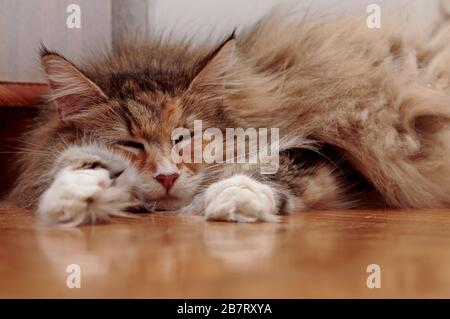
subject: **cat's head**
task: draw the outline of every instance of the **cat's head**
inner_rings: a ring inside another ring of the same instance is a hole
[[[205,179],[206,163],[181,163],[174,161],[172,154],[175,145],[179,143],[192,143],[190,136],[174,134],[176,128],[186,128],[188,132],[193,132],[194,120],[202,120],[203,128],[214,127],[222,129],[232,124],[227,119],[221,106],[220,91],[223,86],[224,71],[232,62],[235,43],[232,39],[225,42],[216,50],[205,57],[179,52],[175,54],[161,52],[161,48],[146,51],[149,56],[137,51],[119,54],[102,60],[95,65],[80,69],[61,55],[44,49],[41,53],[41,59],[51,92],[51,100],[56,109],[55,116],[55,136],[62,136],[71,143],[82,143],[88,141],[94,141],[123,154],[131,160],[144,178],[150,200],[155,204],[157,209],[176,209],[188,203]]]

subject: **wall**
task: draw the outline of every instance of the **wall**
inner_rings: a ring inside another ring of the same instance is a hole
[[[38,54],[39,42],[42,41],[48,48],[57,50],[73,60],[78,61],[93,48],[110,50],[111,44],[111,7],[110,0],[0,0],[0,81],[38,81],[42,79],[41,72],[38,61]],[[66,11],[67,6],[72,3],[80,5],[82,9],[81,14],[81,29],[70,29],[66,27],[66,20],[68,15]]]
[[[330,13],[354,12],[364,14],[368,3],[379,3],[382,7],[382,13],[389,12],[394,8],[400,8],[401,13],[411,12],[416,22],[426,26],[437,19],[437,0],[300,0],[296,1],[268,0],[96,0],[0,0],[0,81],[43,81],[38,60],[38,47],[41,40],[50,48],[62,53],[75,62],[81,61],[85,57],[103,50],[107,51],[124,41],[141,37],[147,37],[151,34],[160,35],[174,39],[190,36],[194,42],[217,41],[237,29],[238,31],[254,23],[278,3],[289,2],[291,6],[297,6],[304,10],[308,7],[311,12]],[[71,3],[79,4],[82,9],[82,29],[70,29],[66,27],[66,6]]]

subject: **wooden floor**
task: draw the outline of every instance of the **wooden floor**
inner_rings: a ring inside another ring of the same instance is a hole
[[[125,297],[234,298],[371,297],[450,297],[450,211],[435,210],[421,211],[349,211],[300,213],[287,217],[280,223],[237,224],[231,223],[207,222],[198,217],[176,215],[168,213],[140,215],[139,219],[116,219],[113,224],[80,227],[76,229],[60,229],[36,226],[33,212],[3,207],[0,211],[0,297]],[[68,289],[66,285],[68,264],[78,264],[81,268],[81,288]],[[381,269],[381,288],[369,289],[366,284],[368,264],[378,264]]]

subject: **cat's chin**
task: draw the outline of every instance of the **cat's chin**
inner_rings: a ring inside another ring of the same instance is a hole
[[[182,207],[184,202],[180,199],[176,197],[170,196],[165,196],[165,197],[158,199],[155,203],[155,210],[160,211],[165,211],[176,210]]]

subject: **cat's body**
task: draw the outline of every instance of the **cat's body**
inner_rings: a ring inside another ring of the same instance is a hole
[[[26,137],[30,152],[22,156],[23,172],[9,198],[22,206],[39,206],[39,213],[53,221],[77,224],[120,213],[130,206],[151,209],[180,209],[205,215],[210,219],[245,221],[274,219],[276,214],[295,210],[341,208],[368,204],[367,197],[361,195],[359,185],[365,185],[364,190],[380,195],[381,204],[394,207],[441,207],[450,205],[450,163],[446,125],[450,110],[450,62],[444,59],[449,51],[445,43],[449,36],[448,28],[432,40],[407,38],[394,29],[369,30],[362,19],[345,19],[334,22],[315,23],[307,21],[282,23],[279,18],[269,17],[247,34],[227,41],[215,51],[183,45],[168,45],[157,42],[124,49],[87,66],[81,72],[59,55],[43,50],[42,59],[52,92],[53,102],[46,106],[34,129]],[[273,175],[260,174],[258,164],[174,164],[169,157],[173,146],[171,132],[178,127],[192,128],[194,120],[202,120],[205,128],[213,127],[223,130],[228,127],[280,128],[282,140],[279,170]],[[307,161],[311,140],[333,146],[334,152]],[[348,170],[341,167],[341,160],[349,160]]]

